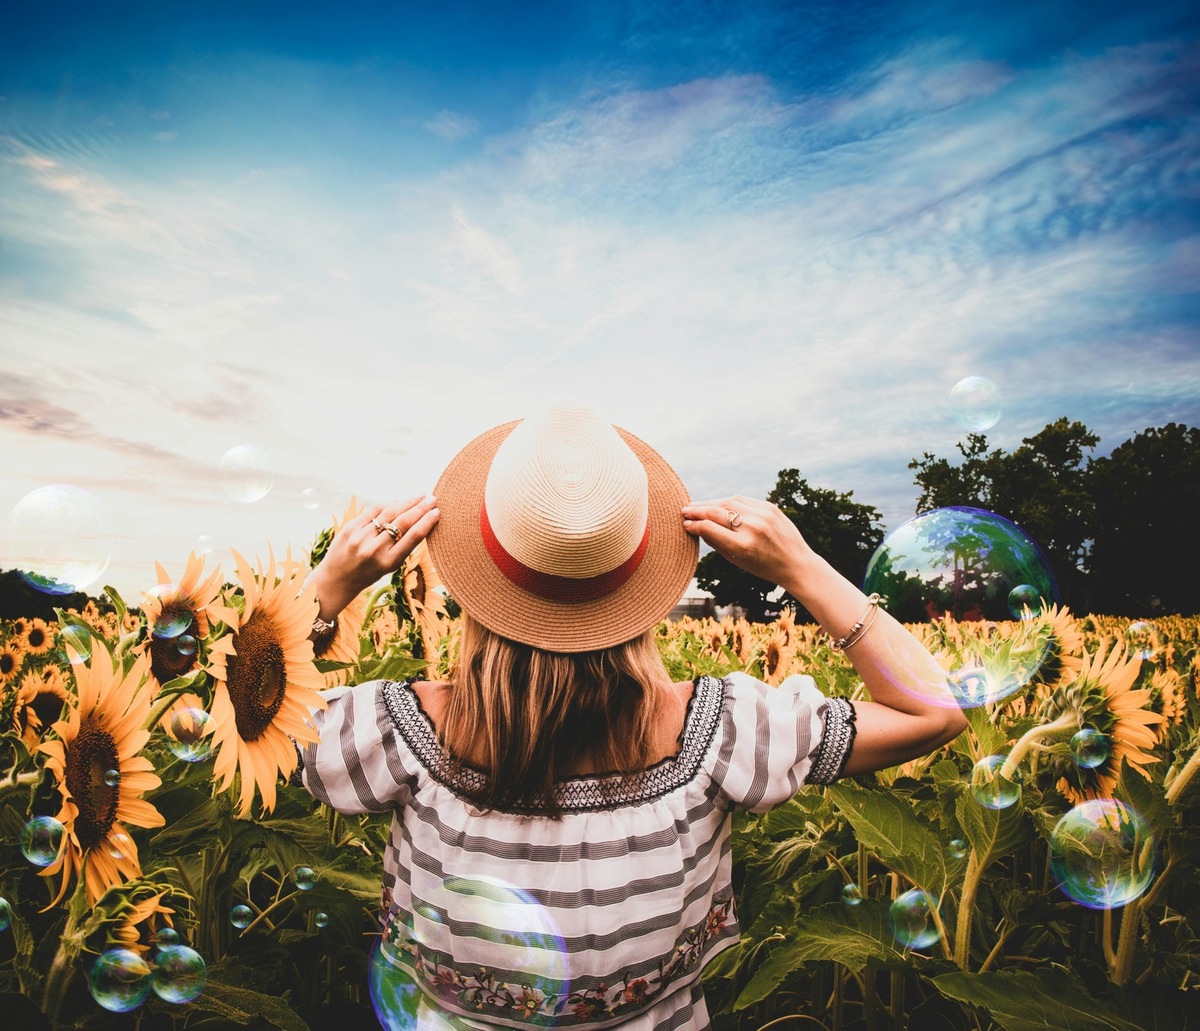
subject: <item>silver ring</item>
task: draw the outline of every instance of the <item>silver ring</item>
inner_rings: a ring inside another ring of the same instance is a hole
[[[377,533],[382,533],[388,528],[383,524],[381,523],[377,517],[372,520],[372,526],[376,529]]]
[[[742,515],[739,513],[732,510],[727,510],[729,528],[735,530],[736,530],[742,521]]]

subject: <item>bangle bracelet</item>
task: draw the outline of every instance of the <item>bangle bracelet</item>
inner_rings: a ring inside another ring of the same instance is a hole
[[[837,639],[833,639],[831,634],[831,645],[835,650],[844,651],[862,638],[870,628],[877,616],[882,599],[878,593],[874,593],[867,598],[868,606],[862,617],[855,623],[845,635]]]

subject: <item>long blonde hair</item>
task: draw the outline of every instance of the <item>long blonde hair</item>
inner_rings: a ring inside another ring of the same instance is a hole
[[[487,774],[485,790],[472,800],[485,809],[533,806],[550,815],[558,815],[553,785],[582,761],[600,770],[626,773],[645,768],[650,758],[663,687],[672,684],[650,629],[637,638],[602,650],[570,654],[550,652],[500,637],[463,612],[458,659],[440,724],[443,747],[455,763],[471,762]]]

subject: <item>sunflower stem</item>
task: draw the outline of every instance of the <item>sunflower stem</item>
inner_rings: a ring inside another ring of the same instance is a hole
[[[0,781],[0,797],[7,793],[36,785],[42,778],[42,771],[32,771],[24,773],[14,773],[9,777]]]
[[[1170,805],[1176,802],[1200,767],[1200,748],[1197,748],[1187,762],[1172,780],[1167,788],[1165,795],[1166,800]]]
[[[242,930],[241,935],[244,936],[261,921],[265,922],[270,930],[274,930],[274,925],[266,917],[284,903],[289,901],[299,895],[299,891],[294,891],[278,899],[259,912],[252,922]]]
[[[171,690],[163,689],[156,698],[143,729],[153,730],[164,717],[166,713],[179,697],[193,689],[194,685],[190,683],[177,689]]]
[[[954,962],[962,969],[967,971],[970,957],[970,938],[974,904],[981,879],[982,869],[976,850],[972,848],[969,856],[961,893],[955,936]]]
[[[1078,731],[1080,727],[1080,716],[1072,709],[1068,709],[1052,722],[1042,726],[1033,728],[1021,737],[1013,747],[999,771],[998,776],[1011,781],[1015,771],[1026,754],[1036,745],[1050,739],[1062,739]]]
[[[389,581],[372,593],[368,601],[365,611],[363,622],[364,627],[369,624],[371,617],[385,595],[390,594],[394,589]]]

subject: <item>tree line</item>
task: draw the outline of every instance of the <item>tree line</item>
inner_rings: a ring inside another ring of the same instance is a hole
[[[926,452],[909,462],[919,494],[914,515],[949,506],[971,506],[989,510],[1016,523],[1042,547],[1057,579],[1062,601],[1074,611],[1133,616],[1200,612],[1200,429],[1173,422],[1138,433],[1103,457],[1091,457],[1100,438],[1082,423],[1064,417],[1050,423],[1011,452],[989,447],[986,434],[972,433],[957,445],[959,454],[952,459]],[[818,553],[852,581],[861,584],[869,559],[886,537],[880,511],[853,500],[853,491],[842,493],[810,484],[795,468],[781,469],[775,486],[766,497],[790,517]],[[767,619],[783,605],[794,607],[803,619],[808,615],[788,593],[775,598],[777,586],[744,573],[714,552],[702,557],[696,574],[699,586],[713,594],[717,606],[739,605],[751,619]]]

